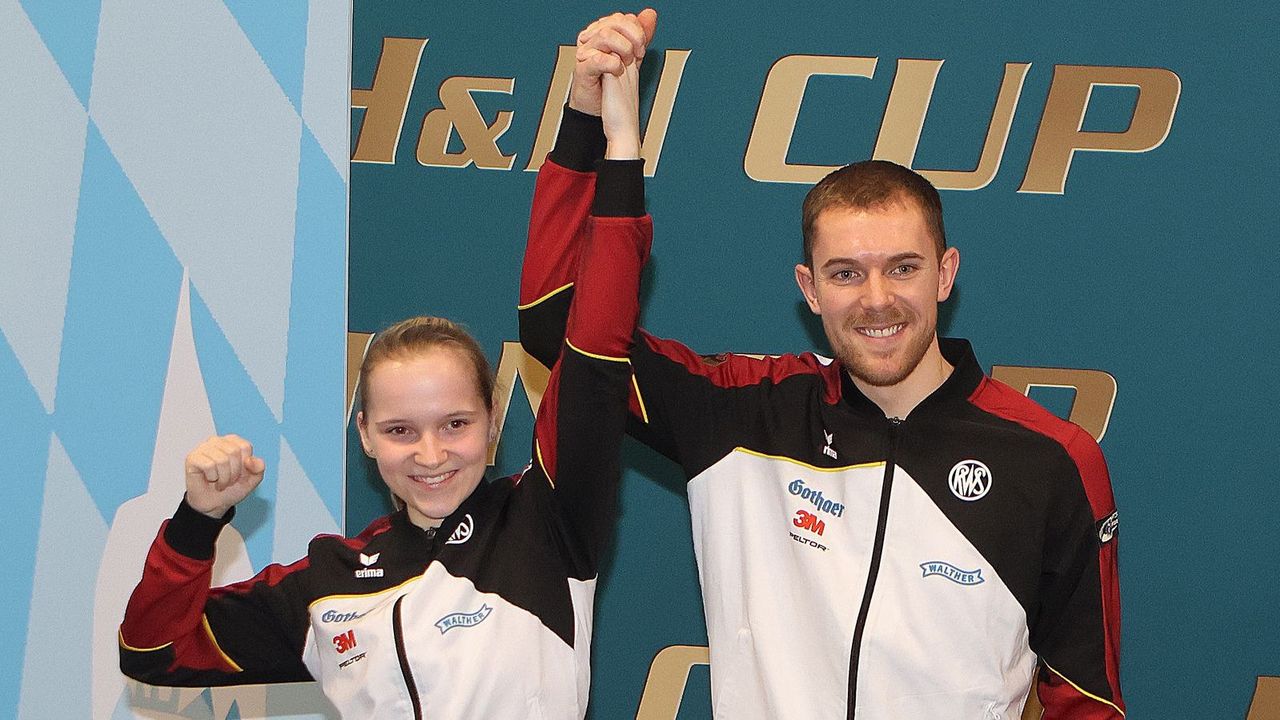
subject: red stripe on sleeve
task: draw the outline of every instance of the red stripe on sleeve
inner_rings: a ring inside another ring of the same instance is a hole
[[[595,175],[567,169],[547,160],[538,173],[531,213],[528,242],[522,268],[519,303],[522,307],[541,299],[564,285],[574,282],[578,263],[578,252],[588,228],[588,216],[594,197]],[[580,219],[578,223],[565,224],[567,218]]]
[[[1102,452],[1092,437],[1078,426],[1054,415],[1013,388],[990,378],[985,378],[969,399],[978,407],[1054,440],[1061,445],[1074,462],[1096,523],[1110,516],[1116,510],[1109,474]],[[1105,653],[1105,671],[1112,695],[1112,701],[1090,697],[1056,674],[1052,676],[1057,682],[1042,684],[1039,694],[1045,707],[1044,718],[1122,718],[1124,705],[1121,695],[1119,677],[1120,605],[1116,541],[1099,544],[1098,554]]]

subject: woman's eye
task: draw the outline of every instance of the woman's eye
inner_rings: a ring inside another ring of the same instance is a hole
[[[459,419],[455,419],[450,421],[447,425],[448,429],[457,430],[461,429],[465,427],[469,424],[467,421]]]

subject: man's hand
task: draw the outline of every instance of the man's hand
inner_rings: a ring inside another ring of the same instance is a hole
[[[189,453],[185,460],[186,502],[194,509],[210,517],[221,518],[229,509],[242,500],[262,481],[266,462],[253,455],[252,444],[237,435],[211,436]]]
[[[615,13],[591,23],[578,35],[575,67],[568,105],[581,112],[598,116],[602,114],[602,76],[621,76],[627,66],[637,66],[656,30],[657,12],[651,9],[646,9],[638,14]]]

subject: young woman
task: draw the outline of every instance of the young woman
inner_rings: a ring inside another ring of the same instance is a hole
[[[240,502],[259,483],[266,468],[247,441],[232,435],[207,439],[186,458],[186,497],[155,539],[120,628],[121,666],[126,675],[150,684],[194,686],[317,680],[336,708],[348,718],[581,718],[586,712],[593,596],[601,550],[614,524],[620,445],[630,384],[629,350],[636,321],[639,275],[653,230],[643,210],[641,163],[635,160],[604,169],[616,188],[599,192],[597,208],[571,293],[564,287],[521,287],[521,312],[572,296],[564,344],[538,412],[530,467],[518,476],[485,483],[486,454],[496,430],[492,374],[477,344],[454,324],[437,318],[412,318],[386,330],[372,342],[362,367],[358,421],[361,442],[403,509],[376,521],[355,538],[320,536],[311,541],[306,558],[287,566],[272,565],[248,581],[210,590],[214,542]],[[638,120],[623,123],[634,150],[638,152]],[[630,68],[627,87],[634,108],[635,68]],[[527,257],[546,257],[531,246]],[[581,317],[588,309],[608,316]],[[609,204],[612,193],[627,199]]]

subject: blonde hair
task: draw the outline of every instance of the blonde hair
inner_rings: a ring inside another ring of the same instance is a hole
[[[357,391],[358,407],[362,413],[366,408],[369,376],[374,368],[384,361],[401,359],[437,348],[450,348],[459,352],[472,364],[477,392],[487,407],[492,407],[495,379],[490,365],[477,341],[460,325],[444,318],[425,316],[419,316],[406,319],[394,324],[377,334],[367,350],[361,365]]]

